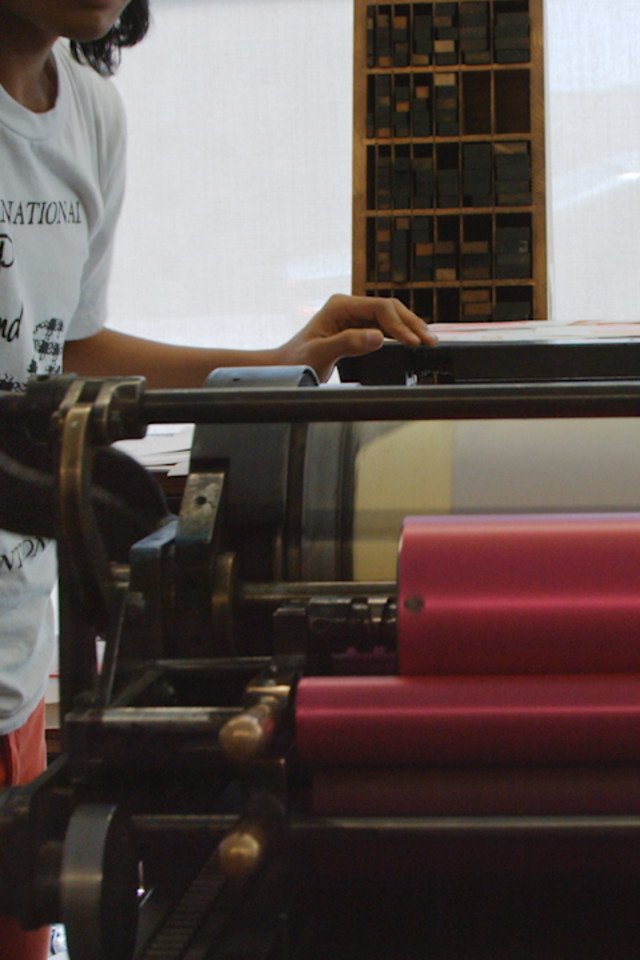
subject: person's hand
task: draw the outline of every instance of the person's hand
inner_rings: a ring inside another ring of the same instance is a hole
[[[433,345],[438,339],[430,332],[427,324],[396,298],[387,298],[336,294],[330,298],[306,326],[281,348],[283,361],[287,364],[312,366],[321,381],[328,379],[336,362],[342,357],[362,355],[380,348],[386,335],[410,346]]]

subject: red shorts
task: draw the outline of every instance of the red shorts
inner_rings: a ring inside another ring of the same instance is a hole
[[[45,705],[43,700],[22,727],[8,735],[0,736],[0,787],[15,785],[26,785],[45,769],[46,764],[45,727]],[[47,960],[50,934],[49,926],[35,931],[25,932],[18,922],[0,917],[0,960]]]

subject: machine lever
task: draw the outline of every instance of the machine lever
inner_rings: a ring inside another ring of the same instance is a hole
[[[219,742],[226,757],[234,764],[242,764],[253,760],[264,754],[272,740],[285,703],[279,696],[267,695],[251,707],[227,721],[219,732]]]

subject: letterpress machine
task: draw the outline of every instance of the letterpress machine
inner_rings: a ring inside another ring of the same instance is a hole
[[[0,792],[0,909],[28,926],[64,922],[72,960],[315,960],[319,958],[627,958],[637,955],[640,860],[640,478],[640,389],[633,345],[621,345],[602,370],[603,351],[575,355],[526,347],[530,368],[518,367],[518,350],[499,367],[511,377],[480,373],[474,351],[399,347],[405,383],[318,388],[309,370],[218,371],[201,390],[157,391],[136,380],[35,379],[24,394],[0,398],[2,527],[57,539],[60,576],[61,754],[35,784]],[[195,423],[188,478],[176,509],[169,509],[156,479],[112,444],[143,435],[151,423]]]

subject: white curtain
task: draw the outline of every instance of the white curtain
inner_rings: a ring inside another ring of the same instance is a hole
[[[125,52],[117,81],[129,114],[129,183],[112,284],[111,313],[113,327],[173,342],[230,346],[273,346],[299,327],[332,292],[350,290],[353,0],[152,0],[153,28],[141,46]],[[640,227],[640,6],[633,0],[548,0],[546,7],[546,51],[550,316],[553,321],[639,319]]]
[[[636,0],[547,0],[545,9],[546,31],[546,124],[548,144],[547,187],[548,191],[549,265],[551,318],[562,323],[583,320],[640,321],[640,6]]]
[[[221,346],[273,346],[287,338],[334,292],[350,292],[351,232],[351,119],[353,19],[350,0],[150,0],[154,22],[151,32],[139,46],[125,52],[117,79],[129,116],[129,175],[126,205],[119,233],[110,310],[114,327],[168,341]]]

